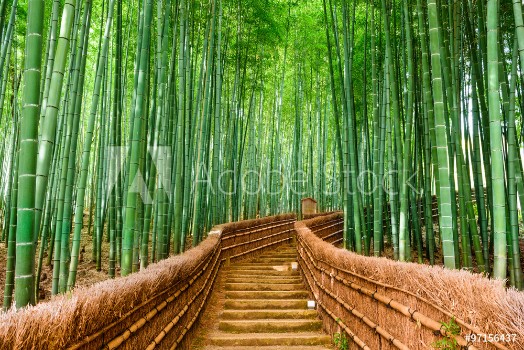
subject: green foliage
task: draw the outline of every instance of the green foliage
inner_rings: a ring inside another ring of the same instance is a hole
[[[442,326],[445,331],[447,335],[441,339],[435,341],[432,345],[435,349],[444,350],[459,350],[460,348],[454,336],[460,335],[461,329],[459,325],[458,325],[453,317],[448,323],[445,322],[441,322]]]
[[[338,333],[338,332],[334,334],[333,339],[334,343],[338,350],[348,350],[349,348],[349,344],[348,340],[344,332]]]
[[[175,254],[184,249],[186,238],[196,234],[195,244],[214,224],[298,209],[299,197],[311,196],[319,199],[319,210],[346,210],[345,236],[349,249],[383,255],[384,245],[393,242],[397,256],[410,261],[410,247],[417,245],[419,259],[427,251],[425,258],[435,263],[435,240],[440,241],[447,268],[483,266],[496,249],[497,277],[507,278],[506,261],[519,252],[517,230],[510,248],[505,239],[507,220],[515,230],[523,217],[512,203],[511,220],[498,210],[506,204],[505,194],[524,203],[522,160],[506,156],[522,148],[522,79],[508,88],[508,66],[518,66],[510,44],[516,35],[520,57],[519,75],[524,71],[524,34],[521,2],[448,2],[425,0],[412,1],[286,0],[94,0],[90,15],[85,18],[87,1],[40,0],[42,12],[38,14],[40,49],[28,44],[32,1],[1,0],[0,7],[0,91],[0,178],[0,211],[9,207],[6,196],[17,180],[9,181],[14,154],[38,138],[38,166],[35,191],[35,228],[33,236],[24,237],[28,244],[39,244],[49,257],[62,255],[63,282],[67,276],[71,216],[75,214],[75,245],[71,253],[71,288],[74,283],[85,206],[96,207],[93,258],[101,270],[103,232],[114,232],[110,262],[118,267],[122,250],[122,219],[127,219],[123,274],[136,270],[138,241],[130,238],[142,236],[142,267],[147,266],[150,243],[164,247],[160,258],[168,256],[171,237],[176,236]],[[424,193],[426,223],[432,220],[431,195],[437,194],[440,220],[438,230],[427,230],[423,241],[413,204],[419,198],[407,188],[406,179]],[[174,196],[165,196],[149,147],[169,146],[175,170],[165,176]],[[13,148],[15,116],[27,108],[22,90],[31,87],[32,106],[43,105],[21,131],[21,146]],[[108,179],[118,163],[108,159],[108,146],[128,147],[133,143],[124,157],[117,192],[106,191]],[[143,175],[152,201],[145,206],[140,194],[127,195],[134,173]],[[40,80],[21,73],[29,63],[43,72]],[[12,39],[7,38],[12,3],[17,6]],[[519,256],[515,257],[510,282],[518,287]],[[118,2],[118,22],[105,31],[113,16],[111,8]],[[347,348],[346,334],[334,335],[339,348]],[[453,347],[453,338],[436,342],[440,349]],[[389,200],[391,212],[384,227],[383,211]],[[514,144],[509,141],[506,129],[516,130]],[[56,26],[65,33],[52,44]],[[465,201],[475,189],[473,205]],[[472,241],[476,262],[472,264],[471,247]],[[475,222],[481,222],[481,241]],[[90,19],[83,34],[83,18]],[[476,181],[470,185],[468,168]],[[24,134],[29,125],[34,136]],[[509,114],[511,95],[515,106]],[[360,176],[372,169],[373,176]],[[376,190],[363,194],[375,184]],[[209,183],[204,173],[213,175]],[[374,218],[364,216],[372,210]]]

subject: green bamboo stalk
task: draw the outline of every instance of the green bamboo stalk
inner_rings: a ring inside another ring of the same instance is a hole
[[[45,199],[48,183],[48,177],[51,165],[51,161],[55,144],[56,138],[57,117],[60,106],[60,98],[62,91],[63,80],[65,68],[75,14],[75,4],[73,0],[67,0],[63,8],[62,18],[53,66],[53,73],[51,79],[49,90],[49,96],[47,101],[46,112],[43,123],[41,140],[38,147],[38,157],[36,183],[35,204],[36,208],[35,215],[34,235],[35,239],[39,233],[41,223],[42,211]]]
[[[414,105],[414,75],[413,54],[412,41],[411,24],[409,12],[409,6],[407,0],[403,0],[403,11],[407,51],[408,80],[407,87],[406,115],[405,132],[404,149],[403,153],[404,155],[402,167],[400,194],[400,210],[399,233],[399,257],[401,261],[407,261],[410,253],[410,246],[408,226],[409,220],[409,194],[408,183],[410,176],[409,172],[411,161],[411,137],[414,114],[413,103]],[[417,203],[411,203],[413,207]],[[413,221],[417,218],[413,216]]]
[[[423,111],[424,143],[424,171],[425,175],[424,184],[425,216],[426,242],[429,260],[431,265],[435,264],[434,255],[436,247],[433,228],[432,207],[431,174],[432,168],[436,162],[436,149],[434,139],[430,134],[430,129],[434,128],[434,108],[433,99],[431,91],[431,85],[427,44],[427,37],[425,23],[425,18],[421,2],[421,0],[417,0],[417,10],[419,30],[419,35],[422,65],[422,97],[424,106]],[[436,182],[438,188],[438,172],[435,172]]]
[[[66,191],[64,201],[64,212],[62,220],[62,247],[67,247],[67,256],[61,255],[59,288],[61,293],[66,291],[67,287],[70,264],[72,260],[71,253],[69,246],[71,227],[71,218],[73,210],[73,190],[76,174],[76,167],[77,157],[76,157],[78,141],[79,127],[81,116],[80,116],[83,94],[86,63],[87,59],[87,46],[89,38],[91,15],[91,0],[86,0],[85,4],[83,17],[78,36],[75,40],[78,44],[76,50],[75,62],[72,72],[73,77],[72,82],[71,98],[69,102],[68,111],[74,121],[71,139],[71,150],[68,162],[67,169]],[[80,245],[79,239],[75,244]],[[73,252],[77,255],[77,249]]]
[[[135,112],[131,137],[131,142],[129,162],[129,172],[128,177],[130,181],[134,181],[139,169],[140,147],[140,138],[145,111],[144,105],[145,105],[146,80],[148,75],[148,61],[151,32],[152,10],[152,0],[144,0],[144,23],[140,59],[138,82],[136,93],[136,101]],[[137,191],[132,191],[128,188],[127,190],[122,249],[121,275],[125,276],[132,272],[133,251],[135,228],[135,216],[137,209],[137,205],[138,195]]]
[[[15,279],[16,241],[17,206],[18,184],[18,169],[19,165],[18,138],[18,132],[17,119],[13,120],[14,125],[13,134],[12,153],[13,163],[12,178],[10,179],[12,182],[11,194],[12,200],[10,204],[9,220],[10,224],[8,228],[6,267],[5,282],[3,306],[4,311],[8,310],[12,304],[12,297]],[[14,113],[15,117],[16,119],[16,113]]]
[[[107,62],[107,56],[109,48],[110,33],[113,15],[115,0],[110,0],[108,11],[103,37],[102,49],[98,58],[96,69],[96,74],[90,111],[82,155],[82,162],[80,175],[78,185],[75,213],[75,221],[74,242],[79,241],[76,237],[80,237],[83,224],[83,214],[85,193],[88,173],[90,156],[97,111],[99,104],[103,77]],[[98,169],[98,187],[96,203],[98,213],[95,217],[96,232],[97,270],[100,271],[101,267],[101,251],[103,224],[102,223],[102,201],[101,194],[102,190],[103,166],[101,155],[104,148],[105,124],[103,120],[100,121],[101,127],[99,144]],[[76,275],[77,261],[72,259],[70,269],[70,281],[67,283],[73,288],[76,280]],[[79,250],[79,246],[74,246],[73,250]]]
[[[444,265],[449,268],[455,268],[457,265],[457,260],[455,254],[452,217],[453,216],[451,202],[455,201],[455,197],[451,190],[449,170],[449,158],[448,137],[446,129],[444,91],[441,69],[442,69],[440,47],[440,38],[442,30],[440,25],[439,10],[435,0],[427,0],[431,59],[433,78],[433,90],[436,141],[437,149],[437,159],[439,171],[440,200],[439,203],[439,218],[444,259]]]
[[[487,58],[489,114],[490,126],[489,130],[490,136],[490,141],[492,178],[493,214],[494,248],[494,263],[493,274],[495,278],[506,279],[507,258],[506,237],[507,232],[506,221],[506,207],[504,165],[502,149],[502,133],[501,126],[502,120],[500,110],[501,106],[499,94],[499,44],[498,40],[499,24],[499,5],[497,0],[487,0]]]
[[[519,242],[519,232],[518,221],[517,200],[516,171],[516,167],[520,165],[517,160],[519,150],[516,146],[515,133],[515,93],[517,74],[518,46],[517,37],[514,41],[510,86],[509,89],[509,95],[508,118],[507,122],[508,126],[508,143],[507,160],[508,164],[507,177],[508,197],[509,207],[510,227],[509,234],[511,241],[510,247],[512,256],[512,264],[509,270],[513,270],[514,280],[513,286],[520,290],[523,290],[523,280],[521,263],[521,256]]]
[[[6,86],[8,69],[5,70],[5,78],[4,75],[4,66],[6,61],[9,62],[10,52],[11,46],[11,42],[13,38],[13,33],[17,11],[17,0],[14,0],[12,4],[12,8],[9,21],[7,25],[4,41],[2,43],[0,53],[0,81],[2,81],[2,97],[0,100],[0,125],[2,124],[3,110],[5,92],[4,91]],[[3,21],[5,9],[7,1],[3,1],[0,5],[0,29],[3,28]]]
[[[20,125],[20,158],[18,170],[18,186],[16,244],[16,254],[19,262],[15,267],[15,299],[16,307],[20,308],[34,304],[34,274],[35,244],[34,239],[35,217],[35,183],[38,137],[39,102],[41,73],[42,41],[44,14],[44,0],[29,0],[28,5],[26,43],[26,51],[24,78],[25,82],[23,93],[22,118]]]
[[[43,76],[44,81],[41,99],[42,103],[41,110],[39,131],[40,133],[39,137],[41,137],[41,130],[45,116],[49,94],[50,85],[53,72],[53,68],[54,64],[55,54],[57,39],[58,23],[61,0],[53,0],[53,3],[50,21],[50,25],[48,33],[48,40],[46,54],[47,54],[45,75],[44,73]]]
[[[390,17],[386,5],[385,0],[382,0],[382,13],[384,20],[385,32],[386,57],[388,68],[389,81],[392,107],[392,116],[391,129],[394,135],[393,142],[394,140],[393,148],[390,148],[391,151],[396,150],[390,163],[390,196],[391,218],[391,226],[394,245],[394,258],[399,260],[399,229],[398,222],[399,218],[398,197],[398,180],[396,175],[398,170],[398,164],[402,164],[403,160],[402,155],[402,148],[400,128],[401,113],[400,109],[399,100],[397,72],[395,65],[395,59],[393,55],[392,42],[390,32]]]

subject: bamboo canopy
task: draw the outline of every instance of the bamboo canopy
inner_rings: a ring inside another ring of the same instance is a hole
[[[524,21],[521,1],[477,0],[452,1],[444,0],[312,0],[308,2],[287,0],[63,0],[0,0],[0,187],[1,265],[5,267],[4,308],[21,308],[86,283],[86,270],[102,279],[129,275],[200,244],[214,225],[292,212],[300,216],[304,198],[316,198],[315,212],[344,211],[342,246],[359,254],[468,270],[507,282],[507,286],[522,290],[522,208],[524,203],[523,132]]]

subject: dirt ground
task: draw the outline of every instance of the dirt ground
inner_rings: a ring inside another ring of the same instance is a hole
[[[102,245],[102,262],[101,271],[96,271],[96,263],[92,260],[93,244],[92,233],[94,230],[94,222],[91,230],[91,234],[88,233],[88,211],[84,212],[84,222],[81,241],[81,250],[77,272],[76,286],[88,286],[109,278],[108,273],[109,264],[108,260],[109,252],[109,243],[107,240],[107,229],[104,230]],[[48,256],[46,252],[44,255],[40,285],[39,292],[39,302],[51,300],[52,278],[53,269],[52,264],[47,266],[47,260]],[[0,242],[0,297],[2,301],[3,299],[5,284],[6,264],[7,250],[5,242]],[[192,241],[190,236],[186,241],[186,249],[192,248]],[[119,275],[120,269],[117,265],[116,270],[116,275]],[[37,258],[40,247],[41,246],[37,246]],[[2,233],[0,229],[0,237]]]
[[[104,280],[108,278],[108,261],[109,243],[105,240],[106,235],[104,231],[104,238],[102,244],[102,271],[96,271],[96,264],[92,261],[93,243],[92,237],[88,233],[88,217],[87,212],[84,215],[84,229],[82,230],[81,247],[81,252],[77,272],[76,286],[87,286]],[[39,297],[40,301],[46,301],[51,298],[52,278],[52,265],[47,265],[47,260],[48,256],[46,252],[44,255],[42,270],[39,293]],[[0,292],[3,301],[5,283],[6,263],[7,251],[6,244],[2,242],[0,245]],[[37,246],[37,253],[41,247]]]

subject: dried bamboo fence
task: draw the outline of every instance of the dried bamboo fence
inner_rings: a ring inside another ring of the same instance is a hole
[[[181,255],[151,265],[145,270],[124,278],[109,280],[84,288],[79,288],[69,294],[56,297],[48,302],[16,312],[12,311],[0,315],[0,349],[176,349],[188,349],[192,339],[195,324],[204,311],[206,303],[211,292],[220,266],[229,260],[241,259],[261,253],[291,239],[294,233],[295,215],[288,214],[215,226],[203,243]]]
[[[295,223],[300,269],[316,301],[326,330],[332,334],[344,334],[352,344],[362,349],[434,349],[433,343],[441,339],[454,339],[462,349],[524,349],[524,294],[506,289],[503,281],[492,280],[466,271],[456,271],[410,263],[401,263],[382,258],[364,257],[335,247],[330,243],[342,240],[343,216],[339,213]],[[449,323],[453,318],[461,330],[459,335],[450,334],[441,322]],[[499,340],[502,333],[506,339],[508,334],[511,341],[485,342],[483,336]]]

